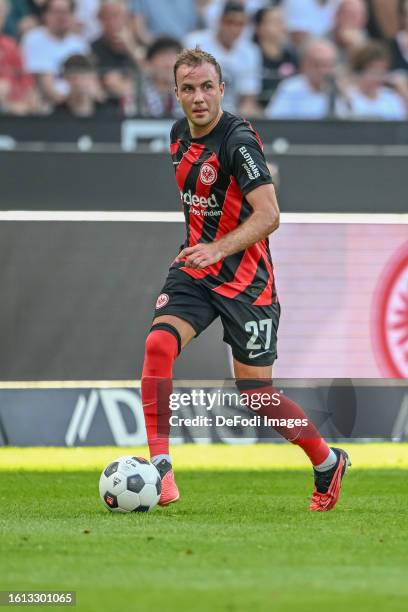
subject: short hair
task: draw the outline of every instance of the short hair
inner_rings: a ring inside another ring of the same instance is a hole
[[[94,63],[91,58],[80,54],[75,54],[69,57],[65,61],[63,65],[63,71],[64,77],[72,73],[86,73],[94,71],[95,69]]]
[[[116,6],[121,7],[127,10],[127,5],[125,1],[126,0],[102,0],[99,2],[98,15],[100,18],[103,14],[105,9],[108,8]]]
[[[223,8],[222,12],[222,16],[223,16],[231,12],[233,12],[246,13],[245,6],[240,2],[236,0],[227,0]]]
[[[203,64],[208,63],[214,66],[218,75],[220,84],[223,80],[221,66],[213,55],[202,50],[198,46],[194,49],[183,49],[178,56],[174,66],[174,76],[176,87],[177,85],[177,71],[180,66],[185,65],[194,68]]]
[[[352,70],[357,73],[362,73],[373,61],[386,61],[389,65],[391,61],[390,51],[386,45],[377,41],[372,41],[359,48],[353,55],[351,61]]]
[[[146,54],[146,59],[151,60],[155,56],[160,53],[165,51],[172,50],[179,54],[182,50],[182,46],[178,40],[172,37],[165,36],[161,36],[156,39],[148,48]]]

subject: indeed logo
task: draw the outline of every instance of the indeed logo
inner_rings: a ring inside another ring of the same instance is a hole
[[[218,207],[219,205],[217,201],[216,197],[213,193],[208,199],[203,196],[198,196],[192,193],[190,189],[189,191],[184,193],[180,191],[180,195],[182,202],[190,207],[207,208],[211,208],[213,209]]]

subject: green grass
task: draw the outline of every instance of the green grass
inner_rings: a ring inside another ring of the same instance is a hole
[[[317,609],[359,611],[406,610],[408,597],[408,531],[407,510],[408,488],[408,445],[377,444],[373,445],[347,445],[354,463],[345,481],[339,506],[330,513],[307,513],[307,506],[312,488],[311,470],[299,449],[286,445],[230,446],[178,446],[173,452],[182,499],[177,505],[148,514],[117,515],[106,512],[98,500],[97,487],[100,470],[113,458],[130,452],[126,449],[109,448],[47,449],[0,449],[0,590],[76,590],[79,610],[146,611],[246,611],[293,610],[305,612]],[[146,454],[146,449],[132,449],[131,453]]]

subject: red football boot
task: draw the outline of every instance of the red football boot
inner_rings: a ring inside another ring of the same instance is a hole
[[[310,511],[328,511],[334,508],[339,498],[341,487],[343,477],[347,468],[351,465],[348,454],[344,450],[336,448],[331,448],[337,456],[337,462],[331,469],[321,472],[314,469],[314,478],[315,486],[311,501],[309,508]]]
[[[162,459],[159,463],[155,465],[160,475],[162,488],[159,502],[158,502],[160,506],[166,506],[170,504],[178,501],[180,496],[178,488],[175,482],[174,474],[171,463],[166,460],[167,459]]]

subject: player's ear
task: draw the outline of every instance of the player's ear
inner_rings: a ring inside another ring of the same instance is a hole
[[[222,82],[221,81],[220,86],[221,97],[224,97],[225,89],[225,84],[226,83]]]
[[[177,100],[179,101],[178,88],[176,84],[174,88],[175,95]]]

